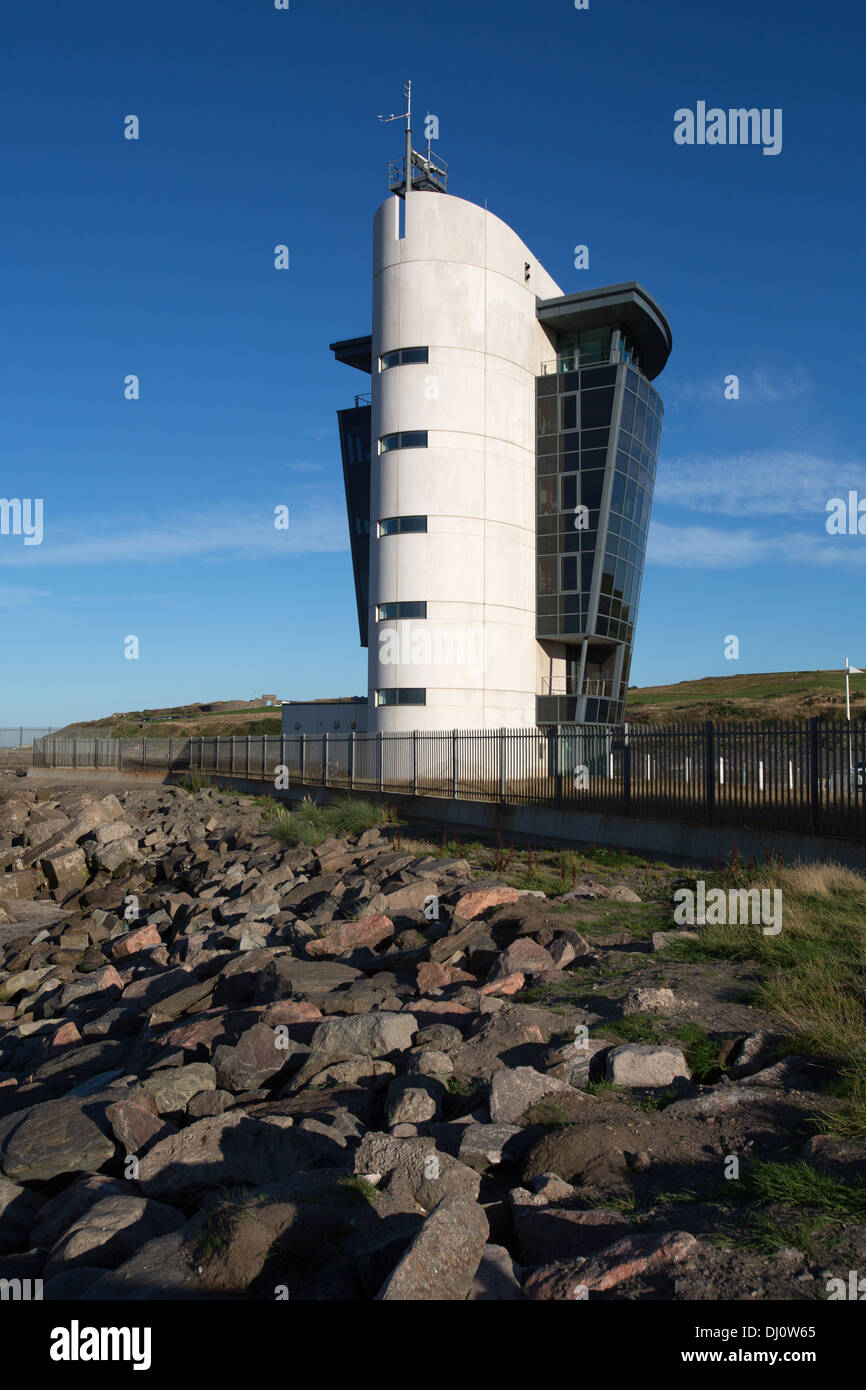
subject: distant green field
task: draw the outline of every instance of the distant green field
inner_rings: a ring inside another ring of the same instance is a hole
[[[840,700],[844,701],[845,679],[844,669],[807,672],[757,673],[750,675],[732,675],[728,677],[712,677],[666,685],[629,690],[627,700],[628,709],[633,710],[648,706],[672,706],[718,704],[722,702],[749,702],[770,701],[781,702],[790,714],[796,705],[811,697],[810,703],[823,699],[834,705]],[[851,700],[861,703],[866,691],[866,675],[850,675]]]

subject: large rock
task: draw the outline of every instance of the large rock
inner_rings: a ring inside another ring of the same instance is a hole
[[[454,918],[465,921],[473,920],[491,908],[516,902],[521,895],[518,889],[505,885],[498,885],[492,887],[470,891],[460,896],[455,907]]]
[[[354,1173],[378,1180],[386,1177],[388,1188],[405,1191],[424,1211],[429,1211],[446,1195],[460,1195],[473,1202],[477,1199],[481,1182],[481,1175],[449,1155],[438,1151],[433,1141],[422,1137],[398,1138],[371,1131],[364,1136],[354,1156]]]
[[[376,1297],[383,1301],[462,1301],[467,1298],[482,1257],[489,1232],[488,1221],[481,1207],[460,1195],[449,1195],[436,1205]]]
[[[418,1029],[418,1024],[413,1014],[379,1011],[372,1014],[327,1020],[316,1027],[311,1045],[315,1053],[336,1059],[361,1055],[383,1059],[393,1053],[408,1050]]]
[[[29,1236],[38,1212],[44,1201],[42,1197],[21,1187],[7,1178],[0,1177],[0,1256],[16,1251],[23,1251],[29,1249]]]
[[[494,1124],[515,1124],[519,1122],[530,1105],[555,1092],[567,1092],[571,1089],[567,1083],[553,1076],[540,1073],[531,1067],[501,1068],[492,1074],[490,1096],[490,1117]]]
[[[175,1135],[154,1144],[140,1161],[138,1180],[141,1191],[151,1197],[183,1200],[186,1195],[232,1185],[261,1186],[275,1182],[300,1169],[308,1169],[344,1161],[339,1146],[321,1135],[296,1130],[289,1117],[265,1121],[253,1118],[239,1108],[194,1122]]]
[[[679,1264],[697,1252],[698,1243],[692,1234],[680,1231],[661,1234],[650,1233],[628,1236],[589,1258],[551,1263],[532,1271],[524,1284],[524,1296],[533,1300],[584,1300],[591,1293],[603,1293],[629,1279],[665,1268],[668,1264]]]
[[[245,1031],[235,1046],[220,1045],[214,1050],[213,1061],[219,1086],[238,1093],[259,1088],[282,1069],[286,1062],[287,1051],[277,1046],[279,1038],[274,1028],[260,1023]]]
[[[51,889],[58,895],[65,896],[84,886],[88,878],[88,873],[85,854],[83,850],[77,847],[59,849],[52,853],[41,858],[39,863]]]
[[[86,1113],[86,1102],[76,1099],[47,1100],[27,1111],[22,1121],[7,1135],[0,1151],[0,1168],[5,1176],[19,1183],[45,1181],[67,1174],[82,1172],[95,1173],[114,1157],[115,1145]]]
[[[643,1044],[627,1044],[613,1048],[606,1058],[606,1076],[608,1081],[626,1087],[662,1087],[670,1085],[680,1078],[689,1079],[690,1075],[684,1054],[678,1047]]]
[[[313,959],[334,958],[362,947],[373,948],[394,935],[394,925],[390,918],[382,914],[373,913],[355,922],[341,923],[322,937],[308,942],[306,947],[307,955]]]
[[[113,1268],[129,1258],[146,1242],[177,1230],[186,1223],[184,1216],[171,1206],[134,1196],[109,1196],[98,1202],[73,1222],[51,1251],[45,1267],[45,1278],[78,1266]]]
[[[192,1097],[202,1091],[214,1091],[216,1084],[216,1071],[212,1065],[202,1062],[193,1062],[185,1066],[162,1068],[151,1073],[131,1095],[132,1103],[138,1103],[140,1092],[153,1099],[158,1115],[183,1111]]]

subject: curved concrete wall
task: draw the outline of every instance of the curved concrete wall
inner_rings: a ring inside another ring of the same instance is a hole
[[[554,352],[536,317],[536,297],[549,298],[562,292],[516,235],[500,219],[473,204],[445,195],[412,191],[405,202],[405,236],[399,237],[400,200],[392,196],[377,211],[374,228],[374,256],[369,683],[371,730],[534,726],[537,671],[535,588],[535,377]],[[376,606],[394,601],[427,601],[427,619],[376,622]],[[378,537],[376,523],[384,517],[426,514],[428,532]],[[426,688],[426,706],[375,706],[376,690],[394,687]],[[428,448],[377,453],[381,436],[408,430],[428,430]],[[382,353],[415,346],[428,347],[429,363],[378,369]]]

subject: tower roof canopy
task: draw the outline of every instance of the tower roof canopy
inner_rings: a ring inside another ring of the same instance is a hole
[[[372,375],[372,336],[368,336],[338,341],[329,345],[335,356],[336,360]]]
[[[620,323],[628,328],[638,343],[645,375],[651,379],[658,375],[665,365],[672,347],[672,336],[669,324],[659,306],[645,290],[635,282],[573,293],[552,299],[537,301],[537,316],[542,325],[563,336],[580,330]]]

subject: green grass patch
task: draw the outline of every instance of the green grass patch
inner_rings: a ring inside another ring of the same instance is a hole
[[[395,822],[396,818],[391,807],[360,798],[345,797],[328,804],[320,804],[307,797],[294,809],[290,810],[283,805],[275,806],[266,819],[271,832],[275,838],[289,845],[314,847],[330,836],[345,837],[361,834],[365,830]]]

